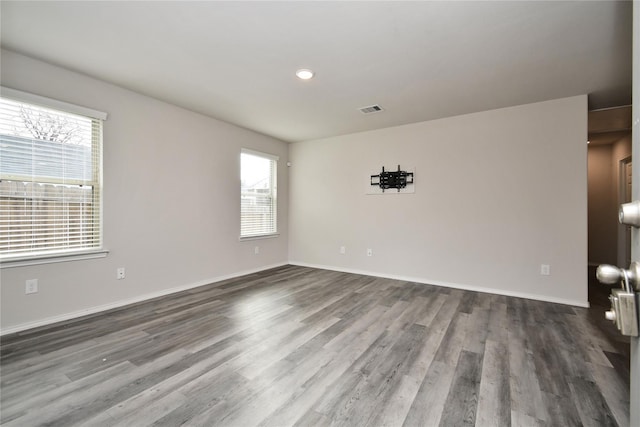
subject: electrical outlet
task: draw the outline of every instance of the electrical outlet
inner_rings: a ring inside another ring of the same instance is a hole
[[[550,274],[550,265],[545,264],[541,264],[540,269],[540,274],[542,275],[549,276]]]
[[[340,254],[346,254],[346,248],[345,246],[341,246],[340,249]]]
[[[258,255],[260,250],[259,246],[255,246],[254,250],[254,254],[257,255]]]
[[[117,280],[120,280],[125,279],[125,268],[123,267],[121,267],[117,269]]]
[[[372,250],[373,249],[368,248],[367,251],[367,256],[370,257],[373,255]]]
[[[30,279],[25,281],[25,294],[30,294],[37,293],[38,291],[38,279]]]

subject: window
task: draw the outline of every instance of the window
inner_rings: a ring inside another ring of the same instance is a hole
[[[240,238],[246,238],[259,237],[277,234],[277,199],[276,195],[277,183],[277,163],[278,157],[243,149],[241,153],[241,227]]]
[[[102,244],[101,228],[101,192],[102,120],[106,118],[105,114],[80,107],[8,89],[3,88],[0,100],[0,259],[7,261],[26,258],[50,257],[100,249]]]

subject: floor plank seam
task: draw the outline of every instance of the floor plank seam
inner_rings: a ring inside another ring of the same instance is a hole
[[[8,425],[209,425],[234,426],[353,425],[456,425],[623,425],[628,424],[628,351],[625,340],[613,334],[600,319],[600,306],[587,309],[537,301],[296,266],[287,266],[178,293],[105,313],[3,337],[0,341],[0,425]]]

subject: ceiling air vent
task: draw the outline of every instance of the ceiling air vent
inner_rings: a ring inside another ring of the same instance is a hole
[[[384,111],[378,104],[374,105],[358,108],[359,111],[364,114],[370,114],[379,112]]]

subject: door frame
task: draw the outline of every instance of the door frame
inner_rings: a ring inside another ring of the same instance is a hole
[[[617,255],[617,265],[621,267],[626,267],[629,265],[631,257],[631,229],[629,226],[618,224]],[[617,206],[632,200],[632,193],[629,193],[626,183],[626,168],[629,163],[632,163],[632,154],[618,161],[618,197]]]

